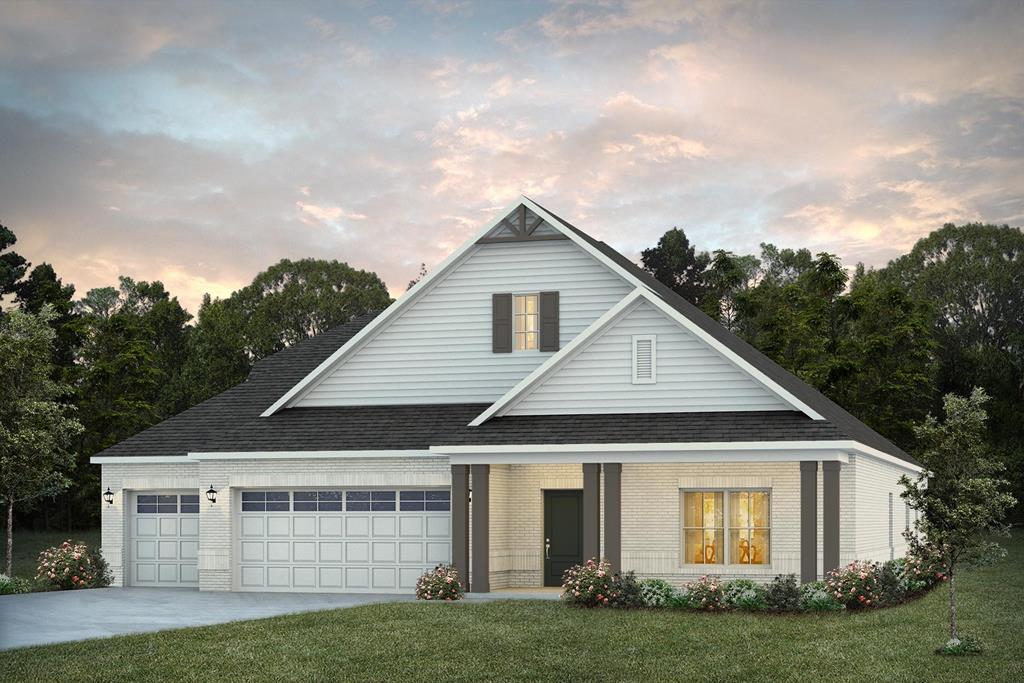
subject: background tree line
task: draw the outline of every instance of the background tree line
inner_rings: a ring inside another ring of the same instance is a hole
[[[655,246],[642,252],[643,267],[734,332],[905,449],[915,448],[913,425],[929,413],[939,414],[945,393],[970,394],[973,387],[982,386],[991,397],[987,437],[1007,467],[1018,500],[1024,500],[1024,235],[1014,227],[973,224],[947,225],[919,241],[909,253],[876,270],[859,265],[850,273],[835,255],[763,244],[759,255],[701,251],[691,244],[682,229],[668,230]],[[40,500],[17,516],[20,526],[58,529],[87,528],[98,524],[99,468],[88,464],[89,456],[242,381],[256,361],[283,348],[364,313],[386,307],[391,301],[381,278],[338,261],[311,259],[279,262],[256,276],[251,284],[220,300],[205,296],[195,319],[162,284],[120,277],[118,285],[94,289],[77,299],[74,285],[63,283],[49,263],[32,266],[14,250],[15,233],[0,225],[0,305],[44,316],[53,333],[53,381],[70,388],[61,399],[71,404],[84,429],[76,437],[77,466],[69,474],[72,484],[64,493]]]

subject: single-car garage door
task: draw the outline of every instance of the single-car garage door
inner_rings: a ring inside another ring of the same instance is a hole
[[[439,563],[450,561],[450,494],[448,490],[399,489],[377,490],[276,490],[243,491],[237,498],[236,579],[239,590],[315,592],[403,592],[414,588],[418,576]]]
[[[173,492],[137,492],[132,494],[129,514],[130,585],[138,586],[183,587],[198,587],[199,501],[199,493],[192,491]]]

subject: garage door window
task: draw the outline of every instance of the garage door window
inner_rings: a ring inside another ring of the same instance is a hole
[[[341,491],[296,491],[294,494],[294,511],[342,511],[342,495]]]
[[[446,491],[400,491],[400,511],[450,511],[450,492]]]
[[[242,512],[256,512],[265,511],[269,512],[280,511],[286,512],[290,510],[289,495],[288,491],[251,491],[242,493]]]
[[[348,491],[346,494],[346,511],[396,511],[396,491]]]
[[[150,494],[149,495],[137,495],[137,513],[144,514],[174,514],[178,513],[178,495]]]
[[[180,495],[180,512],[187,514],[199,514],[199,494],[194,495]]]

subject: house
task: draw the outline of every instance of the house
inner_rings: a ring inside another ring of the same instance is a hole
[[[620,254],[526,198],[477,234],[384,312],[348,323],[260,361],[245,382],[96,455],[105,492],[101,548],[121,585],[188,586],[203,590],[408,592],[422,572],[441,562],[453,562],[473,591],[558,585],[566,567],[600,555],[619,568],[680,583],[707,573],[765,581],[780,573],[795,573],[807,582],[852,559],[884,560],[903,553],[911,514],[899,495],[898,477],[921,470],[910,456],[669,290]]]

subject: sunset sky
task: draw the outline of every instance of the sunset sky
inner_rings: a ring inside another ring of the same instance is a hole
[[[378,272],[396,295],[424,262],[431,267],[520,193],[526,194],[632,257],[677,224],[701,247],[752,253],[765,241],[838,253],[848,264],[882,265],[944,222],[1024,223],[1024,2],[966,2],[695,2],[532,2],[472,3],[432,0],[403,4],[379,2],[55,3],[0,0],[0,221],[18,234],[17,250],[34,263],[47,261],[80,292],[115,283],[118,274],[161,280],[194,313],[204,292],[224,297],[280,258],[329,257]]]

